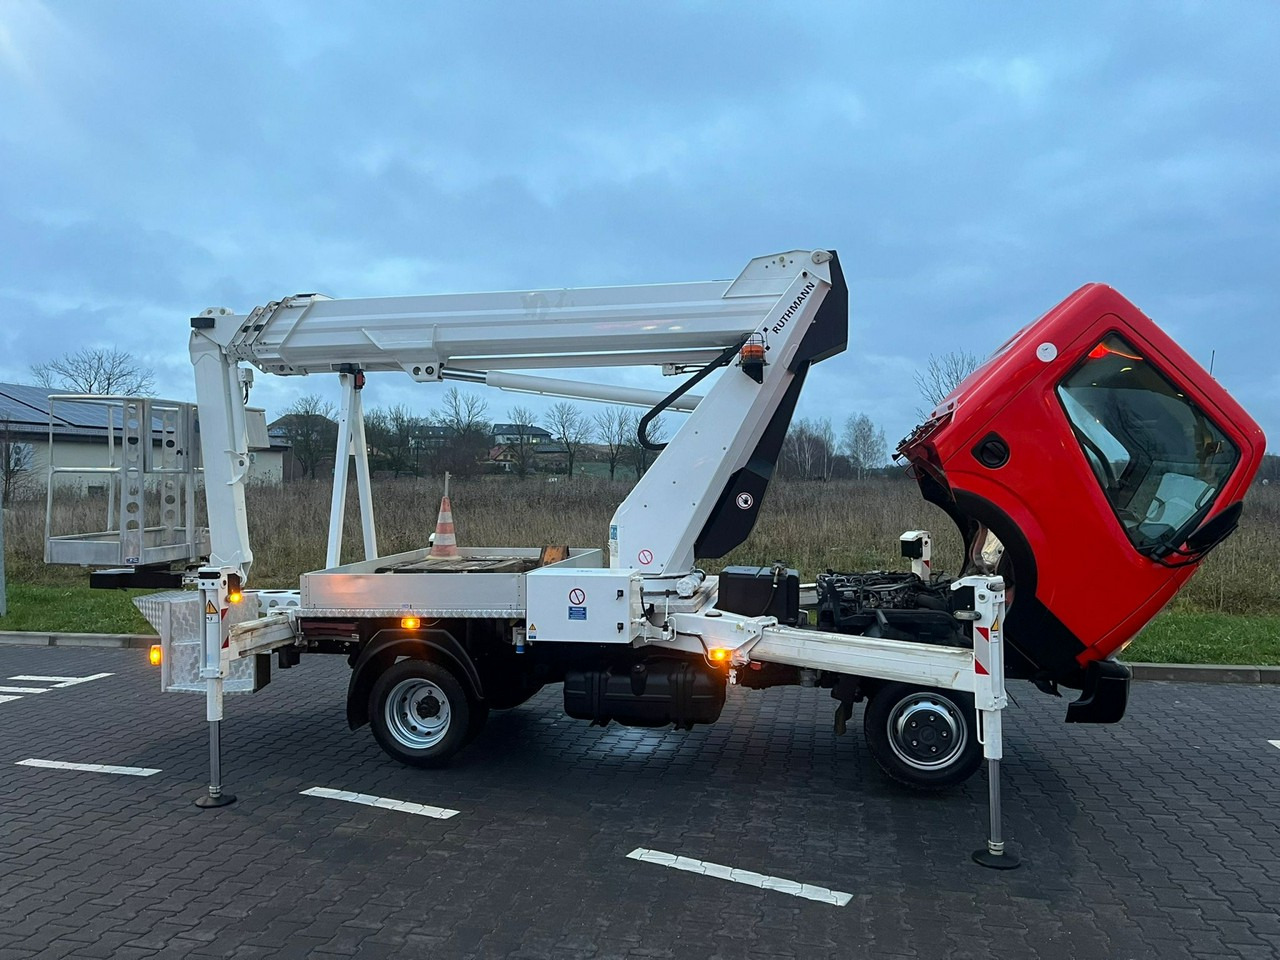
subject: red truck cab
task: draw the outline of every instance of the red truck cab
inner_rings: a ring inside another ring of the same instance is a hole
[[[1236,528],[1243,498],[1262,460],[1265,442],[1261,429],[1215,380],[1152,321],[1111,287],[1090,283],[1016,334],[937,406],[931,417],[900,444],[897,455],[909,459],[925,498],[945,509],[961,528],[970,569],[995,566],[1011,586],[1005,629],[1008,675],[1035,680],[1042,690],[1064,685],[1084,692],[1068,709],[1068,722],[1111,722],[1123,716],[1130,671],[1112,659],[1156,615],[1194,573],[1204,556]]]

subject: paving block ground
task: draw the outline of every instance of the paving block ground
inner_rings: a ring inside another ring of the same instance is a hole
[[[239,802],[210,812],[191,805],[207,782],[207,729],[200,697],[162,694],[144,651],[2,648],[0,685],[45,689],[0,702],[0,959],[61,957],[662,958],[1193,958],[1278,956],[1280,940],[1280,748],[1280,685],[1135,684],[1129,716],[1116,727],[1066,726],[1063,703],[1016,683],[1006,721],[1005,831],[1025,863],[1017,872],[987,872],[968,859],[985,837],[986,785],[983,775],[943,795],[918,795],[887,782],[870,759],[856,723],[842,739],[830,732],[833,703],[822,690],[732,691],[721,722],[692,732],[587,727],[560,714],[558,688],[549,688],[520,709],[494,714],[476,742],[445,771],[414,771],[385,758],[366,730],[348,731],[343,710],[348,669],[343,658],[311,656],[256,695],[229,698],[224,733],[224,780]],[[843,907],[627,857],[642,848],[851,894]],[[446,820],[300,794],[315,786],[458,810]],[[159,769],[155,776],[135,777],[16,765],[26,758]],[[112,675],[72,686],[6,679],[17,676],[78,677]]]

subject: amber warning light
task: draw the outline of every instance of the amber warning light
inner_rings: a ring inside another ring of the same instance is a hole
[[[421,619],[416,616],[406,616],[401,618],[401,628],[409,630],[417,630],[421,625]]]
[[[744,373],[758,383],[762,383],[766,346],[760,334],[754,334],[743,345],[740,351],[740,364]]]
[[[158,644],[150,645],[149,652],[149,663],[153,666],[159,666],[162,662],[162,646]]]

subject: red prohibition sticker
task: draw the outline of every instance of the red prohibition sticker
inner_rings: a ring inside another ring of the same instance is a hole
[[[647,549],[642,549],[638,555],[638,561],[642,566],[651,564],[653,560],[653,555],[651,551]]]
[[[579,606],[584,604],[586,599],[585,592],[579,588],[574,588],[569,593],[568,597],[570,605]]]

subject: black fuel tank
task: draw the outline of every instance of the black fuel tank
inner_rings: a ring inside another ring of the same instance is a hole
[[[696,723],[711,723],[718,719],[725,701],[726,677],[718,670],[694,661],[667,659],[589,670],[573,670],[566,672],[563,686],[565,711],[570,717],[604,725],[613,720],[628,726],[657,727],[673,724],[678,728],[689,729]]]

